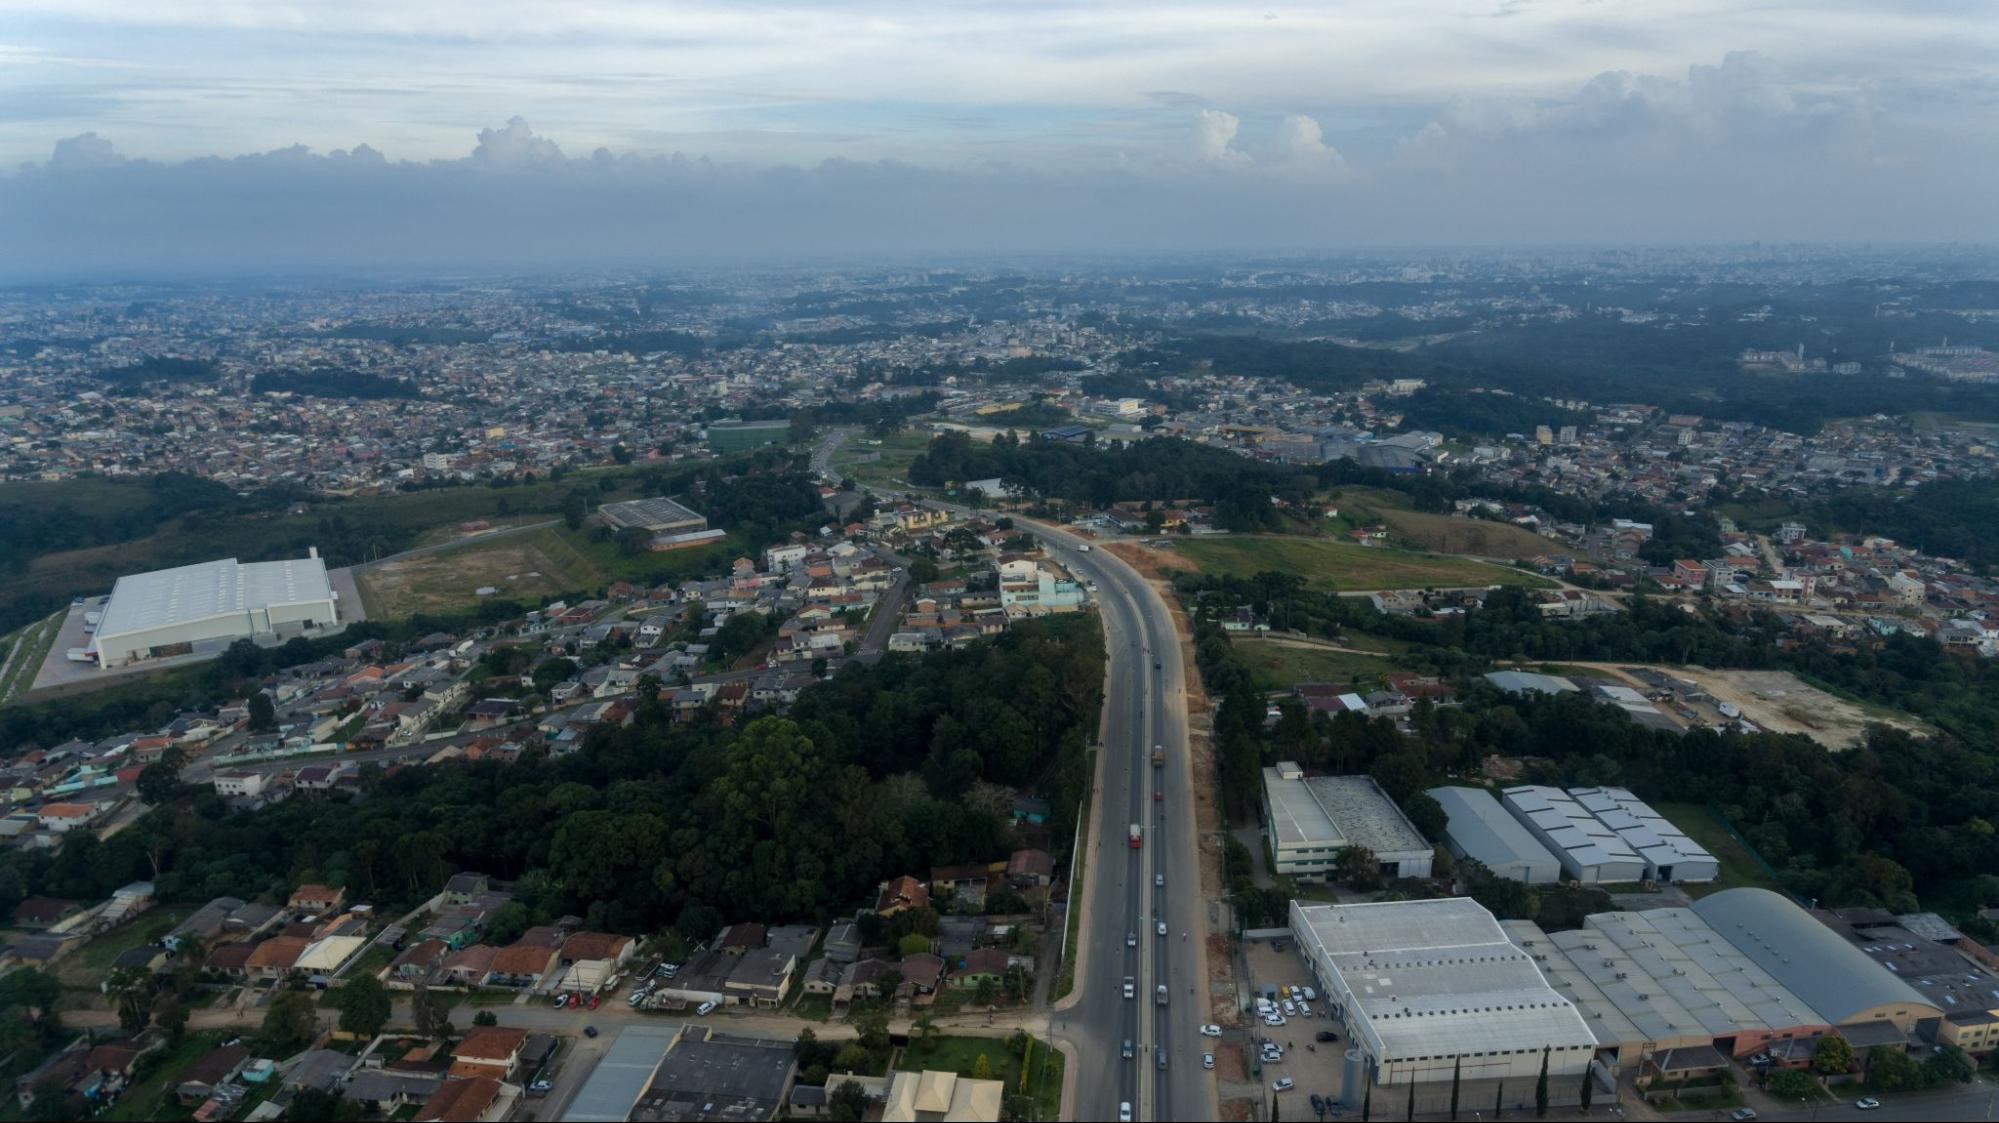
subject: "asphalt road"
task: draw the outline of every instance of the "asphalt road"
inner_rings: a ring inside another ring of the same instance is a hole
[[[1201,893],[1188,745],[1184,664],[1168,606],[1134,569],[1067,531],[1019,519],[1017,525],[1041,539],[1052,557],[1096,585],[1096,598],[1109,652],[1105,726],[1091,815],[1094,840],[1087,840],[1085,928],[1078,932],[1076,1003],[1056,1016],[1054,1032],[1074,1045],[1081,1062],[1077,1069],[1076,1119],[1116,1119],[1122,1103],[1140,1120],[1214,1119],[1219,1115],[1215,1084],[1200,1062],[1211,1043],[1197,1031],[1209,1018],[1205,961],[1206,905]],[[1155,746],[1164,749],[1165,766],[1154,769],[1150,757]],[[1129,846],[1129,827],[1140,826],[1141,847]],[[1135,1046],[1132,1059],[1120,1055],[1127,1039]],[[1133,982],[1133,998],[1123,997],[1125,979]]]

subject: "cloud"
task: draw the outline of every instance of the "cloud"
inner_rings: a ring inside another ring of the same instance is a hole
[[[1200,160],[1211,163],[1237,163],[1246,160],[1245,156],[1231,148],[1241,123],[1236,116],[1219,110],[1203,108],[1196,113],[1194,135],[1196,151]]]
[[[470,158],[475,165],[499,169],[516,169],[539,166],[553,166],[561,163],[564,155],[554,141],[537,136],[523,118],[517,116],[510,119],[503,129],[484,129],[478,135],[478,143]]]
[[[1339,150],[1325,142],[1320,124],[1312,117],[1300,114],[1287,115],[1280,124],[1275,142],[1275,161],[1280,166],[1299,171],[1324,173],[1336,177],[1346,175],[1348,170],[1346,160]]]
[[[52,169],[68,171],[106,168],[125,164],[125,159],[116,153],[114,144],[93,131],[58,140],[47,166]]]

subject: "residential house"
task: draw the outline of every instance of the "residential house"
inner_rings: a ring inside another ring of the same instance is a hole
[[[319,915],[338,910],[345,901],[345,890],[317,884],[303,884],[288,897],[287,907],[296,914]]]
[[[444,980],[453,986],[472,987],[481,986],[490,973],[498,949],[486,944],[474,943],[452,951],[445,956],[441,968]]]
[[[508,1026],[475,1026],[467,1032],[452,1051],[450,1072],[453,1077],[488,1077],[498,1080],[511,1080],[519,1068],[521,1054],[528,1035],[526,1030]]]
[[[974,988],[984,982],[990,982],[996,986],[1003,982],[1009,959],[1008,954],[999,948],[974,948],[964,956],[959,967],[949,973],[950,985],[959,988]]]
[[[311,943],[307,938],[279,935],[255,945],[245,963],[246,976],[253,981],[269,981],[281,979],[293,971]]]
[[[536,989],[557,970],[557,950],[547,946],[515,944],[497,949],[493,957],[491,969],[483,985],[528,990]]]
[[[902,875],[880,884],[875,909],[877,914],[886,917],[905,910],[927,907],[930,903],[930,892],[921,882],[910,876]]]
[[[241,1044],[229,1044],[210,1049],[181,1072],[176,1087],[176,1098],[182,1107],[194,1107],[214,1094],[217,1088],[234,1078],[244,1067],[250,1058],[249,1050]]]
[[[446,1079],[421,1106],[414,1117],[416,1123],[488,1123],[507,1118],[518,1097],[518,1089],[496,1078],[476,1074],[469,1077]]]
[[[899,965],[905,986],[914,994],[926,995],[934,993],[941,986],[947,963],[939,956],[928,953],[919,953],[903,957]]]
[[[1008,859],[1006,871],[1008,883],[1016,889],[1023,890],[1049,887],[1054,881],[1054,860],[1048,852],[1036,849],[1021,849],[1013,852]]]

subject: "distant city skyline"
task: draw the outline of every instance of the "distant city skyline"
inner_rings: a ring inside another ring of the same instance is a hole
[[[171,267],[482,261],[621,263],[655,255],[1271,248],[1400,245],[1786,240],[1993,241],[1999,230],[1985,185],[1999,180],[1999,24],[1973,3],[1786,3],[1378,2],[1236,10],[1213,4],[848,5],[436,4],[0,3],[11,28],[0,48],[0,224],[19,272]]]

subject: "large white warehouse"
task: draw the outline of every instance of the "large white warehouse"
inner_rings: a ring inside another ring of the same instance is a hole
[[[294,634],[338,624],[338,611],[325,566],[314,549],[307,558],[245,564],[231,558],[121,577],[114,587],[90,645],[102,667],[114,667],[145,659],[191,653],[195,644],[277,634]]]
[[[1376,1083],[1389,1086],[1409,1082],[1499,1080],[1529,1085],[1539,1077],[1545,1051],[1550,1079],[1570,1087],[1592,1059],[1598,1042],[1575,1005],[1551,986],[1531,954],[1512,943],[1492,914],[1469,897],[1346,905],[1291,906],[1291,927],[1300,947]],[[1348,1103],[1359,1101],[1358,1089],[1349,1089]]]
[[[1647,863],[1646,879],[1664,883],[1712,883],[1719,875],[1718,859],[1625,787],[1569,788],[1569,795],[1611,830],[1615,831]]]
[[[1357,846],[1371,851],[1386,878],[1425,878],[1431,876],[1434,850],[1397,806],[1370,776],[1307,776],[1299,764],[1287,761],[1264,769],[1266,828],[1276,873],[1302,879],[1328,879],[1342,850]]]

